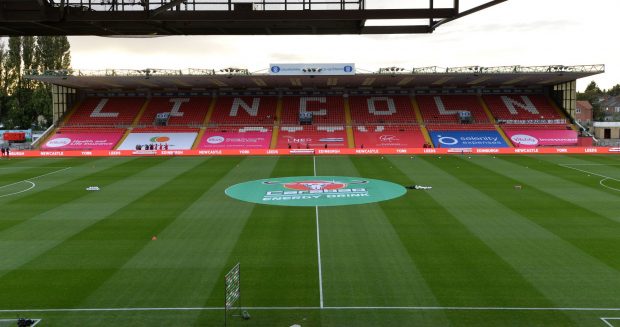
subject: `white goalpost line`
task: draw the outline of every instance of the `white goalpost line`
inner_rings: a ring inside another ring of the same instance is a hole
[[[324,308],[323,290],[322,281],[322,274],[321,257],[320,234],[319,221],[319,217],[318,206],[315,206],[316,227],[317,247],[318,266],[319,284],[320,306],[320,308]],[[313,156],[313,168],[314,176],[317,176],[316,167],[316,156]]]

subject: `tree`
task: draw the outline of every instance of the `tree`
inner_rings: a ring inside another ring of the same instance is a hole
[[[52,106],[51,87],[42,83],[23,79],[23,72],[27,70],[45,70],[70,69],[70,46],[66,36],[51,36],[38,37],[27,36],[23,37],[10,37],[8,43],[8,50],[3,43],[0,43],[0,117],[8,128],[29,128],[38,124],[39,117],[43,116],[47,122],[52,122]]]
[[[612,97],[619,96],[620,94],[620,84],[616,84],[616,85],[612,87],[612,88],[607,91],[607,94],[610,96],[614,96]]]
[[[596,83],[595,81],[591,81],[587,87],[586,88],[585,93],[599,93],[599,94],[603,93]]]
[[[71,60],[70,51],[70,45],[66,36],[43,36],[37,37],[36,52],[36,59],[39,69],[43,71],[48,70],[69,69]]]
[[[6,82],[5,64],[7,55],[6,54],[5,42],[0,42],[0,123],[6,115],[6,111],[4,110],[5,106],[6,98],[8,92]]]
[[[7,57],[4,67],[5,67],[7,89],[9,94],[13,92],[20,86],[20,82],[22,77],[22,41],[21,37],[10,37],[9,39]]]

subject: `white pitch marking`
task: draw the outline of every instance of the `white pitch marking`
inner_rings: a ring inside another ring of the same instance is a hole
[[[31,185],[28,189],[17,192],[16,192],[9,194],[1,195],[0,198],[18,194],[26,192],[36,187],[36,185],[33,181],[32,183],[31,180],[39,178],[46,176],[66,170],[71,168],[72,167],[67,167],[62,169],[48,173],[37,176],[28,179],[22,180],[11,184],[3,185],[5,186],[0,186],[0,189],[11,186],[21,183],[25,182],[26,183],[30,183]]]
[[[614,325],[607,320],[620,320],[620,318],[616,317],[611,318],[607,317],[608,318],[600,318],[606,325],[610,327],[614,327]]]
[[[561,165],[578,166],[620,166],[620,164],[584,164],[576,163],[574,164],[559,164]]]
[[[612,190],[619,191],[620,193],[620,189],[618,189],[605,185],[603,182],[608,179],[613,180],[620,182],[620,180],[615,178],[604,175],[599,174],[569,166],[570,164],[560,164],[560,166],[571,169],[579,171],[587,174],[594,175],[600,177],[604,178],[603,179],[599,181],[599,184],[604,187]],[[585,165],[591,165],[589,164],[582,164]]]
[[[319,282],[320,308],[324,307],[323,291],[322,280],[322,274],[321,255],[320,236],[319,219],[319,215],[318,206],[315,206],[316,228],[317,244],[317,248],[318,268]],[[316,156],[313,156],[313,166],[314,176],[317,176],[316,167]]]
[[[318,206],[316,206],[315,209],[316,215],[317,237],[317,241],[318,263],[319,279],[320,289],[320,307],[323,308],[324,306],[323,294],[322,279],[321,255],[320,247],[319,224]]]
[[[32,185],[27,189],[20,191],[8,194],[2,195],[0,195],[0,198],[5,197],[6,197],[22,193],[26,192],[36,187],[36,184],[30,181],[23,181],[21,182],[29,183]],[[20,181],[19,183],[21,183]],[[4,185],[3,187],[5,187]]]
[[[573,311],[582,312],[593,311],[620,312],[620,308],[598,308],[560,307],[556,308],[552,307],[459,307],[421,306],[351,306],[349,307],[244,307],[244,309],[253,310],[275,310],[279,311],[296,310],[343,310],[362,311],[383,310],[414,311],[439,311],[443,310],[448,311]],[[69,308],[47,309],[10,309],[0,310],[0,313],[40,312],[120,312],[143,311],[207,311],[224,310],[224,307],[159,307],[153,308],[139,307],[133,308]],[[609,320],[615,320],[620,318],[603,318]]]
[[[0,319],[0,322],[17,322],[18,319]],[[30,325],[33,327],[37,325],[41,322],[42,319],[30,319],[34,321],[34,324]]]
[[[41,175],[30,178],[23,180],[10,184],[2,186],[0,186],[0,188],[2,188],[10,186],[23,182],[26,182],[35,179],[50,175],[56,173],[66,170],[71,168],[72,167],[68,167],[55,171]]]
[[[609,189],[613,190],[618,191],[620,192],[620,189],[615,188],[608,186],[604,184],[604,181],[609,179],[610,178],[606,178],[601,180],[600,179],[599,184],[602,186]]]

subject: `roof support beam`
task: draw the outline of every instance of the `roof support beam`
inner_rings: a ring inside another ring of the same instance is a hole
[[[488,8],[507,1],[509,0],[493,0],[484,4],[459,13],[452,17],[444,19],[431,25],[431,30],[435,30],[438,27],[444,24],[449,22],[463,17],[474,13]],[[455,0],[455,7],[458,13],[458,0]]]
[[[150,16],[153,17],[154,17],[174,7],[175,6],[180,5],[184,0],[172,0],[172,1],[166,4],[162,5],[162,6],[150,11]]]

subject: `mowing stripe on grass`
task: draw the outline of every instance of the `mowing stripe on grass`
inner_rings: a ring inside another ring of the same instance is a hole
[[[260,205],[255,204],[228,259],[226,268],[232,267],[236,262],[241,262],[241,302],[243,306],[257,306],[262,305],[277,306],[316,305],[319,301],[318,271],[316,253],[315,216],[312,208]],[[305,175],[312,171],[312,157],[280,157],[269,176],[255,175],[253,179],[260,178],[275,178],[288,176]],[[224,296],[222,287],[217,287],[213,291],[207,304],[218,305],[222,303]],[[218,281],[222,283],[224,274],[229,269],[223,269]]]
[[[167,160],[130,161],[134,164],[123,165],[125,169],[107,170],[92,176],[105,183],[111,183],[100,191],[89,194],[33,217],[26,221],[0,232],[0,249],[4,253],[12,253],[12,255],[0,258],[0,265],[3,269],[0,275],[7,274],[12,275],[12,282],[5,282],[6,275],[0,281],[0,293],[4,293],[3,288],[8,287],[15,288],[26,280],[26,276],[18,274],[14,269],[26,264],[62,243],[70,237],[78,233],[133,201],[149,191],[175,176],[168,171],[174,166],[174,160],[180,159],[165,159]],[[0,303],[17,304],[25,297],[18,299],[0,299]],[[38,303],[41,299],[25,303]],[[83,189],[80,185],[81,192],[89,193]],[[56,272],[61,273],[62,269]],[[62,296],[62,293],[55,296]]]
[[[101,159],[94,161],[87,159],[80,164],[72,167],[71,174],[53,175],[37,181],[37,187],[33,191],[12,197],[0,198],[0,202],[2,205],[2,219],[0,219],[0,240],[2,239],[3,231],[15,226],[55,208],[80,198],[91,194],[84,189],[88,186],[88,179],[101,176],[101,186],[121,178],[113,179],[109,178],[114,174],[118,174],[117,169],[122,169],[123,165],[133,160],[122,159],[118,161],[107,159]],[[95,163],[99,163],[96,168],[91,168]]]
[[[484,178],[493,178],[503,185],[517,182],[510,177],[517,177],[523,184],[524,189],[519,192],[509,189],[508,196],[501,196],[502,192],[495,190],[489,190],[486,194],[497,194],[496,198],[503,204],[558,236],[588,254],[620,272],[620,263],[617,259],[617,253],[620,253],[620,218],[618,214],[617,198],[604,192],[584,192],[585,187],[552,175],[562,168],[535,163],[533,158],[529,160],[532,168],[527,169],[503,160],[494,160],[491,165],[488,160],[480,159],[468,161],[480,166],[487,170]],[[589,233],[583,233],[584,224],[597,227],[590,229]],[[553,203],[553,208],[549,210],[549,203]],[[526,202],[529,206],[523,206],[521,202]],[[475,187],[476,181],[470,181]],[[511,176],[506,176],[508,170]]]
[[[101,286],[82,302],[82,306],[107,306],[120,304],[132,306],[156,305],[161,306],[179,305],[188,306],[202,305],[215,285],[219,285],[217,278],[227,258],[227,245],[235,242],[237,230],[249,210],[242,207],[224,212],[224,208],[230,209],[230,203],[222,203],[225,198],[223,192],[231,178],[250,176],[252,164],[248,164],[245,159],[239,157],[213,158],[201,171],[192,174],[194,181],[182,181],[197,185],[188,186],[187,192],[197,193],[189,197],[187,205],[178,207],[183,211],[173,215],[175,219],[159,233],[157,241],[150,241]]]
[[[430,172],[440,170],[448,174],[432,175],[441,176],[433,181],[438,187],[430,194],[491,248],[503,258],[558,307],[596,307],[615,306],[619,301],[616,293],[620,287],[620,274],[603,263],[501,203],[504,197],[511,197],[510,192],[514,192],[512,183],[496,178],[486,170],[471,164],[460,158],[450,158],[438,159],[429,157],[421,159],[425,162],[424,169]],[[520,203],[524,208],[533,206],[529,199]],[[552,203],[553,199],[544,197],[535,201],[546,201],[547,205]],[[426,178],[421,175],[421,180],[426,182]]]
[[[512,307],[524,307],[528,306],[547,307],[554,306],[549,300],[507,263],[429,195],[436,189],[427,190],[410,190],[405,197],[381,203],[380,205],[429,286],[441,306]],[[407,185],[417,184],[428,185],[434,184],[418,183],[418,176],[427,172],[418,164],[418,160],[407,157],[390,157],[389,160],[362,160],[352,159],[359,171],[371,176],[379,172],[389,180]],[[454,313],[446,313],[452,324],[458,325],[462,324],[462,316]],[[557,315],[553,318],[564,326],[574,325],[564,314]],[[479,325],[485,322],[469,320],[469,325]]]
[[[420,269],[442,305],[469,305],[474,304],[482,306],[552,306],[552,303],[474,234],[431,196],[437,190],[433,189],[427,191],[413,190],[408,192],[406,200],[381,203],[381,205],[398,233],[401,240]],[[403,157],[393,157],[386,163],[359,163],[360,171],[367,171],[372,174],[373,167],[381,171],[390,170],[389,176],[403,183],[412,184],[418,181],[421,175],[428,174],[418,159],[413,160]]]
[[[326,306],[361,305],[383,306],[428,304],[433,305],[439,304],[423,277],[415,262],[413,262],[406,249],[400,241],[397,232],[379,205],[374,204],[340,207],[327,207],[321,209],[321,236],[324,291]],[[340,175],[361,176],[349,157],[318,157],[318,173],[328,175]],[[448,320],[444,317],[438,324],[447,324]]]

